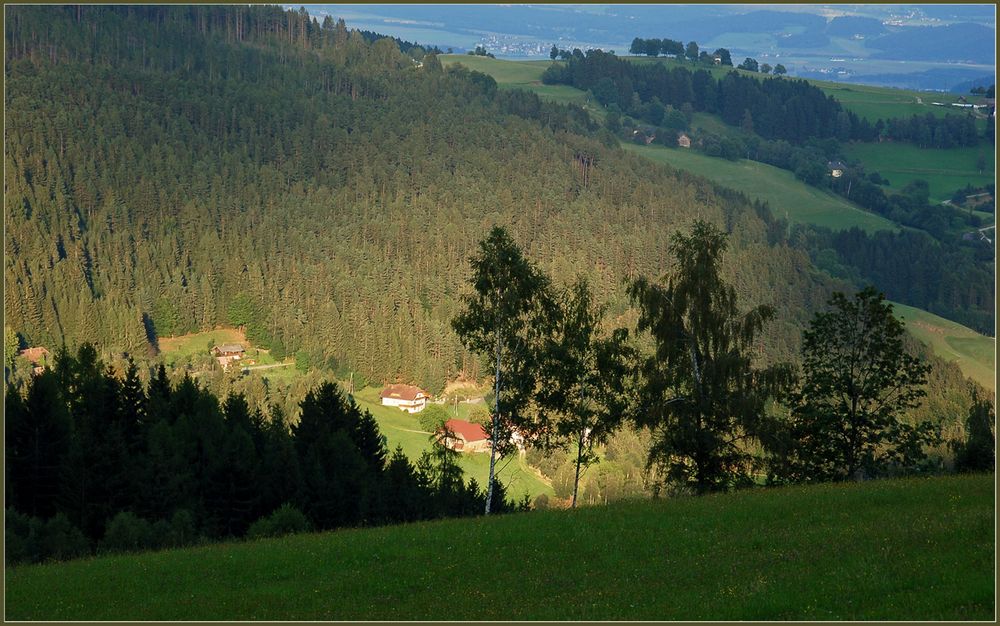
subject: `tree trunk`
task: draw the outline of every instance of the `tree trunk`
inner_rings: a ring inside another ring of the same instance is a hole
[[[578,440],[578,453],[576,463],[576,470],[573,494],[571,507],[575,508],[577,500],[578,489],[582,459],[582,450],[584,435],[584,429],[581,429]]]
[[[485,514],[489,516],[491,509],[491,504],[493,493],[496,453],[496,438],[499,424],[500,406],[500,367],[501,347],[500,336],[498,331],[496,342],[495,383],[495,406],[492,424],[491,443],[491,451],[489,472],[485,510]]]

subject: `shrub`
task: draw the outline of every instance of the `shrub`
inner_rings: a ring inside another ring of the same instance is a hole
[[[86,555],[89,551],[89,544],[82,532],[71,523],[64,513],[59,513],[46,522],[41,534],[41,558],[46,559],[64,560]]]
[[[39,562],[42,558],[42,548],[40,543],[43,532],[44,524],[40,519],[22,514],[9,507],[6,511],[5,532],[5,559],[7,564],[28,563]]]
[[[421,428],[426,431],[432,433],[436,432],[449,418],[447,410],[440,405],[434,404],[430,404],[418,413],[418,418]]]
[[[293,506],[286,503],[269,515],[258,520],[251,525],[246,535],[248,539],[258,539],[268,537],[276,537],[310,531],[311,527],[309,521],[303,513]]]
[[[124,511],[117,514],[107,525],[104,538],[101,542],[100,547],[102,551],[111,552],[125,552],[138,551],[155,547],[153,528],[148,521],[128,511]]]

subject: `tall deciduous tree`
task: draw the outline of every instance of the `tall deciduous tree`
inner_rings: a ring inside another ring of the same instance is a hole
[[[777,474],[791,480],[841,480],[853,478],[861,469],[869,474],[882,472],[897,463],[911,465],[919,461],[921,445],[934,441],[929,424],[914,426],[899,421],[903,411],[918,407],[929,366],[905,351],[902,339],[904,331],[902,322],[893,315],[892,307],[874,287],[868,287],[849,298],[843,293],[835,293],[829,301],[830,310],[816,314],[803,336],[803,375],[800,389],[795,393],[789,444],[784,466]]]
[[[739,311],[735,289],[723,281],[719,269],[727,244],[726,234],[706,222],[697,221],[690,235],[675,233],[670,250],[676,264],[661,286],[641,277],[630,286],[630,295],[641,311],[637,330],[650,332],[656,348],[642,363],[635,422],[653,428],[654,437],[648,463],[664,470],[666,479],[703,493],[750,483],[754,460],[746,445],[755,441],[765,420],[765,403],[788,383],[790,370],[786,365],[755,368],[753,353],[758,334],[773,314],[771,306],[761,305],[743,314]]]
[[[581,470],[594,461],[594,445],[603,443],[621,422],[626,410],[626,388],[633,352],[627,344],[628,332],[624,329],[617,329],[609,336],[602,336],[599,328],[604,308],[595,305],[588,282],[581,277],[563,296],[554,332],[548,339],[544,350],[542,384],[539,390],[539,404],[559,416],[554,429],[560,440],[575,440],[576,448],[575,474],[573,486],[572,506],[576,506]]]
[[[551,311],[552,305],[548,290],[549,281],[535,266],[525,259],[520,249],[503,227],[494,227],[480,245],[480,252],[470,259],[472,270],[471,284],[473,292],[463,297],[465,308],[452,322],[453,328],[467,348],[488,358],[493,369],[495,398],[490,431],[491,455],[485,512],[489,515],[494,487],[497,455],[510,449],[510,438],[515,429],[525,430],[527,426],[526,405],[535,388],[534,366],[537,359],[537,346],[543,332],[544,311]]]

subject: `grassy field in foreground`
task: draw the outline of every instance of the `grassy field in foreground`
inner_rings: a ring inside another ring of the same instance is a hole
[[[954,191],[967,185],[982,186],[995,182],[994,173],[996,156],[992,146],[986,145],[975,147],[944,149],[923,149],[910,144],[887,143],[877,144],[865,144],[851,143],[844,146],[847,157],[860,159],[868,172],[877,171],[891,182],[890,188],[897,192],[913,180],[922,179],[928,182],[931,200],[939,202],[949,199]],[[984,155],[986,167],[981,175],[977,167],[977,159],[980,154]]]
[[[381,406],[379,396],[380,389],[366,388],[354,394],[355,399],[361,408],[369,410],[378,423],[380,430],[386,437],[390,452],[400,445],[411,462],[416,462],[424,450],[430,450],[429,433],[422,431],[417,414],[410,414],[393,407]],[[543,481],[518,456],[498,460],[498,467],[505,468],[499,474],[499,479],[507,489],[508,496],[516,500],[527,494],[532,499],[540,494],[553,495],[553,488]],[[483,453],[470,453],[461,455],[459,463],[464,472],[466,480],[474,477],[480,486],[488,485],[489,454]],[[468,417],[469,405],[460,405],[460,418]]]
[[[791,222],[806,223],[837,229],[846,229],[856,226],[870,232],[885,229],[896,230],[897,226],[889,220],[863,210],[834,195],[809,186],[796,179],[793,173],[766,164],[742,159],[735,162],[709,156],[690,150],[668,148],[660,146],[641,146],[633,144],[623,144],[624,148],[649,159],[703,176],[721,185],[739,190],[751,198],[767,202],[776,217],[787,217]]]
[[[966,327],[923,310],[893,302],[893,308],[897,316],[904,320],[907,328],[918,340],[930,347],[937,356],[956,363],[966,377],[971,378],[992,391],[995,387],[995,339],[980,334]]]
[[[7,569],[5,583],[7,620],[948,620],[993,620],[995,611],[994,475],[979,475],[747,491],[736,494],[627,503],[568,511],[550,511],[345,531]]]

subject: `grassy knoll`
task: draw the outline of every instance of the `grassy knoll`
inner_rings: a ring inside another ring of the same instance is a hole
[[[920,309],[893,302],[894,311],[906,324],[907,329],[920,341],[931,348],[935,354],[958,365],[965,376],[971,378],[988,389],[995,389],[995,340],[954,322]]]
[[[792,222],[807,223],[837,229],[846,229],[855,226],[871,232],[884,229],[898,229],[891,221],[861,209],[834,195],[809,186],[796,179],[793,173],[765,164],[748,160],[730,161],[705,155],[691,150],[675,149],[658,146],[641,146],[633,144],[623,144],[626,149],[649,159],[700,175],[724,186],[739,190],[753,198],[767,202],[777,217],[787,217]]]
[[[861,160],[867,172],[877,171],[891,182],[891,189],[898,191],[915,179],[922,179],[928,182],[932,200],[940,202],[949,199],[954,191],[967,185],[979,186],[994,183],[995,151],[988,145],[973,147],[945,149],[923,149],[911,144],[899,143],[851,143],[843,146],[848,157]],[[981,154],[985,157],[986,166],[981,175],[977,167],[977,158]]]
[[[382,434],[386,436],[388,446],[391,452],[398,445],[402,446],[404,453],[415,463],[422,453],[430,448],[429,434],[421,429],[418,414],[410,414],[393,407],[387,407],[380,404],[379,389],[370,387],[359,391],[353,395],[361,408],[369,410],[376,419]],[[504,468],[498,477],[507,488],[509,496],[518,501],[525,494],[532,498],[543,493],[553,496],[553,488],[539,479],[535,472],[526,466],[521,458],[514,457],[498,460],[498,467]],[[460,464],[467,479],[474,477],[481,487],[488,484],[489,455],[485,453],[471,453],[460,456]],[[468,405],[460,405],[459,418],[466,418],[470,409]]]
[[[595,120],[603,121],[605,114],[603,107],[588,102],[586,92],[566,85],[546,85],[541,82],[542,74],[552,61],[512,61],[472,55],[440,55],[440,61],[446,65],[460,63],[470,69],[482,72],[492,76],[501,89],[523,89],[537,94],[540,98],[563,104],[576,104],[586,109]]]
[[[827,620],[992,620],[995,612],[994,476],[980,475],[757,490],[728,495],[625,503],[609,506],[363,529],[8,569],[5,575],[7,620]]]

